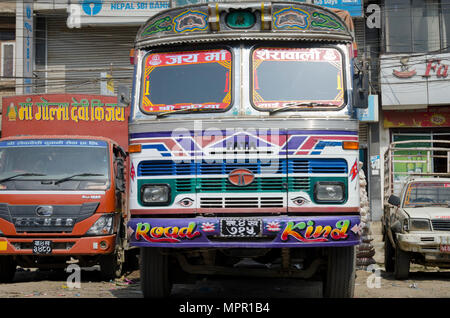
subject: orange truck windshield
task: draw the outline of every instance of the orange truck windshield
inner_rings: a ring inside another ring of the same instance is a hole
[[[332,48],[278,48],[262,47],[254,50],[252,56],[253,77],[252,82],[252,103],[259,110],[270,110],[286,106],[303,109],[308,107],[317,108],[338,108],[344,104],[344,91],[342,61],[342,56],[339,50]]]
[[[105,190],[109,182],[109,172],[108,163],[109,157],[107,143],[103,141],[85,140],[49,140],[45,139],[39,140],[32,139],[4,141],[0,143],[0,190],[28,190],[32,189],[49,190]]]

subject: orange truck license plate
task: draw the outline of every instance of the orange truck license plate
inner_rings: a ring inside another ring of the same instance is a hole
[[[32,245],[32,249],[34,254],[50,254],[52,251],[52,242],[48,240],[34,240]]]

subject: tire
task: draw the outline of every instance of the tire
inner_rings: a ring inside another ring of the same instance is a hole
[[[107,255],[101,256],[99,263],[100,263],[101,276],[103,280],[114,280],[115,278],[119,278],[122,276],[123,270],[123,261],[118,252],[115,252],[115,253]]]
[[[394,265],[395,263],[394,258],[395,254],[395,250],[391,243],[386,233],[384,236],[384,260],[385,268],[386,272],[394,272]]]
[[[410,257],[408,252],[403,251],[398,247],[400,246],[396,246],[395,251],[394,278],[398,280],[403,280],[407,279],[409,275],[410,265]]]
[[[16,269],[17,264],[15,262],[12,256],[0,256],[0,283],[8,283],[12,282],[15,275]]]
[[[325,280],[323,293],[325,298],[352,298],[354,294],[356,271],[356,259],[355,246],[351,246],[347,247],[333,247],[329,249],[327,271]]]
[[[144,298],[158,298],[169,297],[172,287],[169,276],[169,269],[168,256],[162,254],[159,248],[144,248],[140,248],[140,270],[141,288]]]

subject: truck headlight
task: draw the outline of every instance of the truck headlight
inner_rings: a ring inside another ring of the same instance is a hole
[[[113,230],[113,215],[102,215],[90,228],[86,233],[88,235],[103,235],[112,234]]]
[[[316,182],[314,189],[314,195],[315,201],[319,202],[328,203],[342,203],[345,199],[345,185],[340,182]]]
[[[431,230],[430,221],[427,219],[410,219],[409,226],[409,231],[429,231]]]
[[[167,185],[147,185],[149,184],[141,186],[141,200],[144,205],[168,205],[170,200],[170,187]]]

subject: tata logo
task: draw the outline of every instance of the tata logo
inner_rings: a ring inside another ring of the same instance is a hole
[[[231,171],[228,176],[228,181],[232,184],[236,186],[247,186],[251,184],[254,181],[255,177],[253,173],[250,170],[246,169],[236,169],[232,171]]]
[[[53,207],[51,206],[38,206],[35,210],[35,211],[38,216],[47,217],[51,216],[53,213]]]

